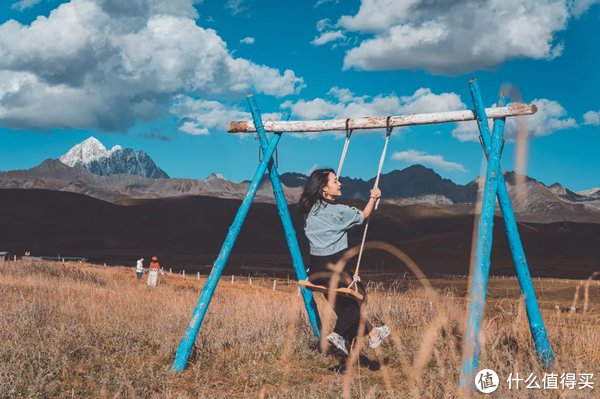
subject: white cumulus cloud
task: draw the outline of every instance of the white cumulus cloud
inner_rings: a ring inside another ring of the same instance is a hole
[[[197,25],[194,0],[140,0],[123,2],[118,0],[72,0],[59,6],[46,17],[39,17],[29,25],[10,20],[0,25],[0,125],[23,129],[71,128],[76,129],[97,129],[110,131],[126,129],[139,119],[148,120],[164,117],[175,96],[186,92],[195,97],[217,99],[241,95],[251,90],[276,97],[297,93],[305,86],[303,80],[290,70],[282,71],[233,56],[217,32]]]
[[[316,98],[309,100],[299,100],[295,102],[287,101],[280,107],[290,109],[293,115],[301,119],[344,118],[358,118],[368,116],[379,117],[417,113],[436,112],[464,109],[465,105],[461,100],[459,95],[455,93],[445,93],[435,94],[428,88],[420,88],[411,95],[405,96],[398,96],[394,94],[386,95],[378,95],[374,97],[366,96],[357,96],[349,90],[344,88],[333,87],[328,94],[332,99]]]
[[[181,125],[179,129],[181,131],[187,133],[191,135],[208,135],[209,133],[209,129],[204,127],[202,127],[195,123],[191,121],[186,121],[181,124]]]
[[[316,8],[320,6],[325,5],[330,3],[337,4],[339,3],[339,0],[317,0],[317,1],[314,6]]]
[[[571,4],[573,14],[577,17],[581,16],[583,14],[588,11],[590,7],[596,4],[600,4],[600,0],[574,0]]]
[[[247,4],[246,0],[228,0],[225,5],[225,8],[229,10],[234,16],[244,12],[248,10],[249,8],[248,4]]]
[[[546,136],[558,131],[578,127],[577,122],[572,118],[567,116],[567,112],[561,104],[552,100],[542,98],[533,100],[532,103],[536,105],[538,110],[535,114],[519,118],[524,118],[524,124],[526,128],[528,136],[532,137],[539,136]],[[461,141],[478,141],[479,133],[476,122],[471,121],[458,123],[452,134],[456,138]],[[507,140],[511,140],[515,138],[519,129],[517,117],[509,117],[506,121],[504,136]],[[490,133],[492,128],[492,121],[489,120]]]
[[[589,125],[593,125],[597,126],[600,125],[600,111],[589,111],[585,113],[584,112],[583,118],[584,124]]]
[[[449,171],[455,171],[466,172],[466,170],[462,164],[445,160],[442,155],[435,155],[412,149],[393,153],[392,159],[412,163],[416,163],[434,166]]]
[[[371,117],[380,117],[418,113],[441,112],[464,109],[465,105],[461,100],[459,95],[454,92],[435,94],[428,88],[420,88],[411,95],[401,96],[394,94],[385,95],[381,94],[373,97],[364,95],[359,97],[347,88],[332,87],[325,98],[318,97],[310,100],[286,101],[280,105],[282,109],[288,109],[295,118],[303,120],[336,119]],[[291,133],[292,136],[311,139],[318,137],[319,133]],[[377,133],[379,129],[373,129],[365,132]]]
[[[19,11],[22,11],[31,8],[39,3],[40,3],[41,0],[22,0],[14,2],[11,6],[11,10],[12,9]]]
[[[251,114],[236,107],[232,107],[218,101],[201,99],[197,99],[184,95],[176,96],[174,103],[170,108],[170,112],[179,117],[183,122],[180,127],[179,130],[192,135],[208,135],[211,129],[222,131],[226,131],[227,124],[231,121],[236,120],[252,120]],[[266,113],[262,114],[263,121],[270,120],[278,120],[282,118],[282,113]]]
[[[255,38],[253,37],[246,37],[242,39],[241,38],[240,43],[247,44],[254,44],[255,42]]]
[[[329,18],[325,18],[320,20],[316,23],[316,28],[319,33],[310,43],[315,46],[319,46],[324,45],[331,42],[335,42],[341,40],[346,39],[346,36],[342,30],[338,29],[336,25],[332,23]],[[334,43],[334,47],[336,46]]]
[[[556,37],[556,33],[564,30],[573,11],[570,7],[571,0],[480,0],[476,1],[464,0],[451,1],[431,0],[362,0],[357,14],[342,16],[337,23],[339,27],[368,37],[347,52],[344,61],[344,69],[354,68],[366,70],[422,69],[439,74],[457,74],[495,66],[507,60],[518,58],[551,59],[562,54],[563,45]],[[582,4],[579,9],[586,9]]]
[[[326,44],[337,40],[344,39],[345,37],[344,33],[340,30],[336,31],[330,31],[321,33],[321,34],[313,39],[310,43],[316,46],[318,46]]]

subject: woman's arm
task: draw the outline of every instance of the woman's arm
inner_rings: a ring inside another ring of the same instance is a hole
[[[369,218],[374,208],[376,202],[381,196],[381,192],[379,188],[375,188],[370,191],[370,197],[368,202],[363,210],[363,215],[365,219]]]

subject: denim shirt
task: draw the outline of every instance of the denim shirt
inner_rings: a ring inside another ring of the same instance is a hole
[[[347,230],[355,226],[362,224],[364,220],[363,212],[355,207],[323,201],[317,201],[311,209],[305,219],[304,229],[310,245],[310,255],[325,256],[330,255],[345,249],[348,247]]]

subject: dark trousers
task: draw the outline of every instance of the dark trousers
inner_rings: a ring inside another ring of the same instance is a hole
[[[334,310],[337,316],[337,321],[333,331],[344,338],[349,345],[357,337],[360,320],[360,311],[361,303],[366,305],[366,291],[362,283],[358,282],[358,291],[362,294],[364,298],[362,302],[358,302],[353,298],[337,295],[335,301]],[[345,250],[334,254],[326,256],[319,256],[311,255],[310,260],[309,279],[312,283],[328,287],[330,286],[331,279],[335,274],[328,266],[328,264],[336,264],[339,259]],[[349,261],[345,266],[338,282],[337,287],[347,287],[352,281],[352,276],[354,272],[355,263]],[[370,331],[372,327],[366,321],[365,328],[366,332]],[[326,298],[328,294],[324,294]]]

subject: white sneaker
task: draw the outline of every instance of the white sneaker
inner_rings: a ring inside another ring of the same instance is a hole
[[[348,356],[348,350],[346,346],[346,342],[344,338],[336,333],[332,333],[327,336],[327,340],[329,343],[333,348],[347,356]]]
[[[372,348],[376,348],[381,344],[382,340],[390,334],[390,328],[386,325],[385,325],[378,327],[374,328],[378,333],[377,337],[374,339],[369,338],[369,347]]]

